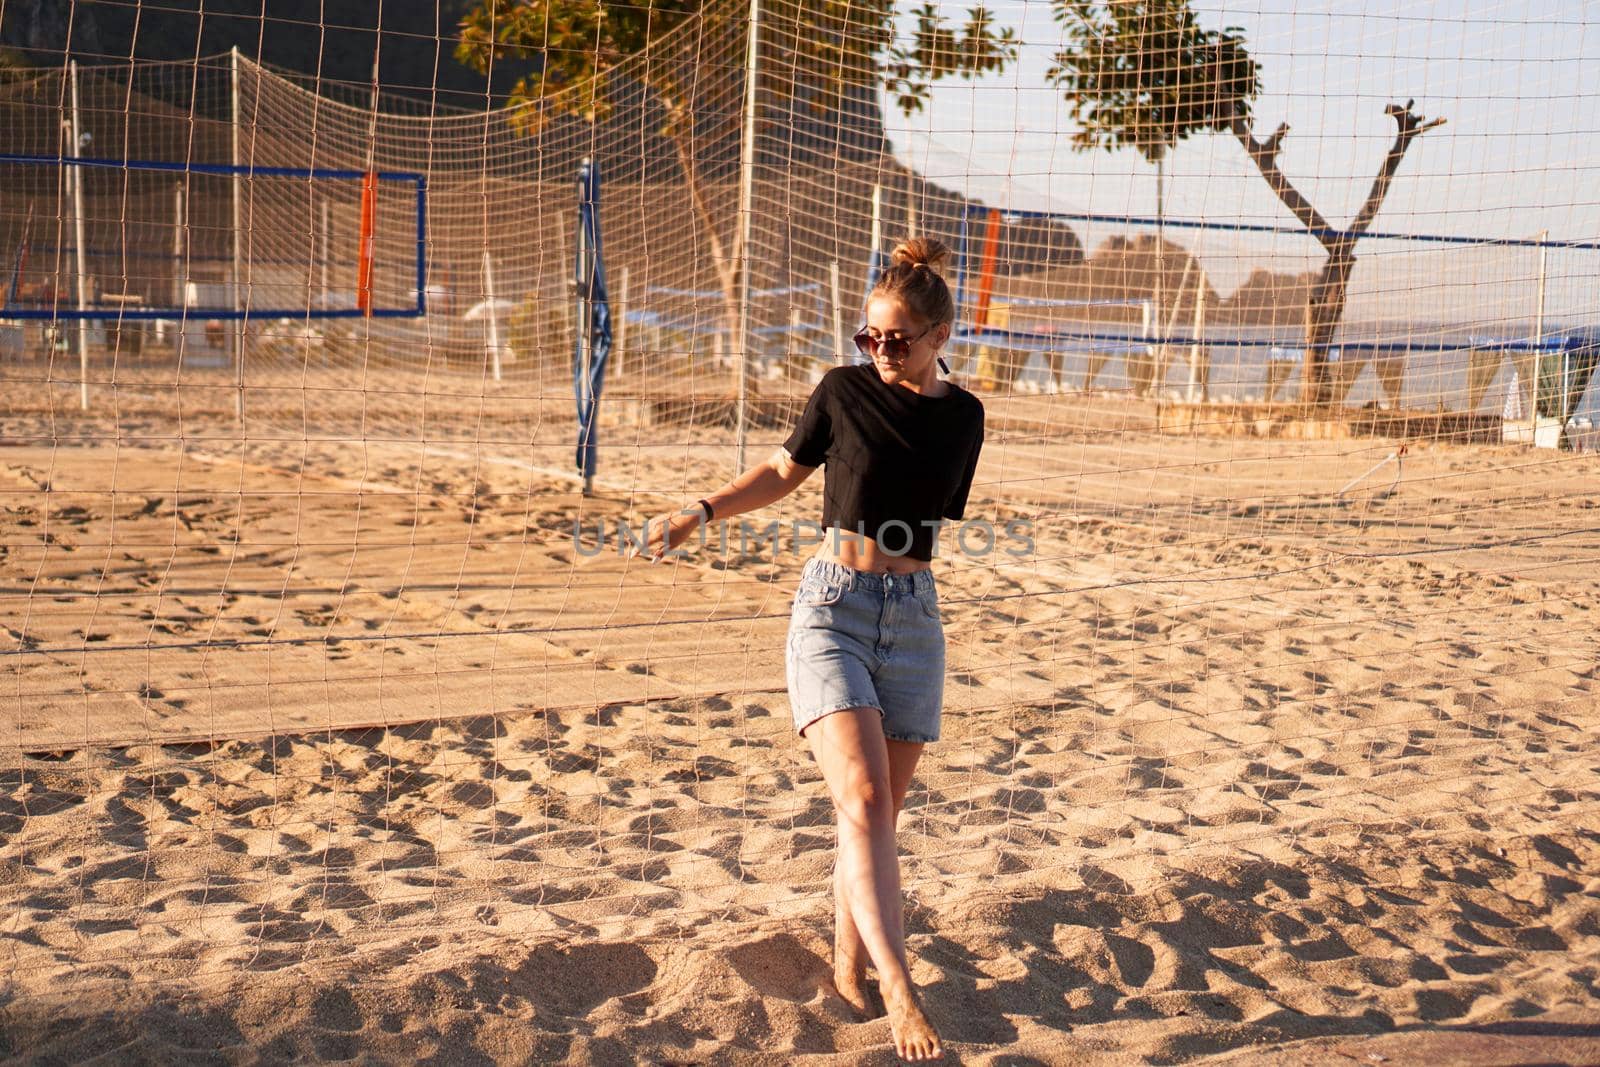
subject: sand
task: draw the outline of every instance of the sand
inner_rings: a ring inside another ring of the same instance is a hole
[[[586,1063],[892,1063],[885,1020],[857,1021],[828,990],[832,813],[811,760],[789,730],[781,644],[802,554],[706,551],[657,567],[574,543],[570,531],[639,520],[702,495],[734,473],[731,431],[705,426],[607,425],[597,497],[582,499],[569,475],[572,403],[560,384],[380,370],[264,375],[250,384],[242,433],[225,373],[120,370],[82,415],[74,386],[23,364],[0,397],[0,654],[0,1055],[8,1061]],[[945,552],[937,564],[949,649],[944,740],[927,751],[900,824],[913,973],[957,1063],[1600,1062],[1600,756],[1596,756],[1597,457],[1412,442],[1397,483],[1392,463],[1340,499],[1335,492],[1395,449],[1397,443],[1158,436],[1149,403],[1081,394],[987,399],[990,435],[967,516],[1034,523],[1031,554]],[[821,476],[756,518],[787,523],[819,513]],[[609,386],[617,404],[665,386],[624,379]],[[747,461],[769,453],[784,433],[753,430]]]

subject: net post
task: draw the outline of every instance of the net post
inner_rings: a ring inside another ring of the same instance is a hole
[[[183,178],[174,183],[173,285],[173,308],[180,308],[184,307],[185,249],[186,229],[184,225],[185,213],[185,194]],[[179,328],[180,332],[182,323],[180,318]]]
[[[427,176],[418,174],[416,178],[416,279],[417,298],[416,311],[418,316],[425,315],[427,310],[426,299],[427,274],[426,237],[427,192]]]
[[[738,268],[740,272],[737,355],[733,362],[736,377],[735,446],[734,467],[736,471],[743,471],[746,436],[747,381],[749,365],[751,251],[750,246],[753,206],[757,96],[760,0],[750,0],[748,38],[745,71],[744,131],[741,148],[740,223]]]
[[[990,208],[988,214],[985,235],[981,255],[976,304],[973,314],[973,326],[977,329],[983,329],[987,323],[988,314],[997,267],[1001,224],[1001,214],[998,208]]]
[[[1531,328],[1525,344],[1513,343],[1502,348],[1503,362],[1509,362],[1512,373],[1507,395],[1502,409],[1505,422],[1526,421],[1527,443],[1533,444],[1537,437],[1538,414],[1537,410],[1539,365],[1543,338],[1545,267],[1544,243],[1549,230],[1541,230],[1523,243],[1534,245],[1538,254],[1533,305],[1531,309]],[[1523,441],[1522,432],[1507,426],[1504,431],[1505,440]]]
[[[319,238],[320,280],[320,300],[326,306],[329,302],[329,262],[331,238],[331,214],[329,198],[325,195],[319,197],[319,213],[320,231]],[[324,347],[324,360],[326,360],[326,351]]]
[[[369,170],[363,177],[360,211],[360,224],[358,248],[357,308],[370,318],[372,310],[372,281],[377,185],[376,172]],[[419,300],[423,298],[419,288]]]
[[[1548,229],[1542,229],[1536,237],[1540,243],[1537,252],[1537,272],[1533,326],[1530,351],[1527,360],[1529,372],[1524,376],[1529,392],[1528,412],[1535,429],[1531,439],[1537,445],[1538,439],[1540,384],[1543,377],[1540,366],[1543,358],[1544,323],[1547,269],[1547,249],[1544,242],[1548,239]]]
[[[1157,355],[1147,389],[1155,389],[1158,393],[1165,385],[1166,378],[1170,368],[1171,353],[1168,338],[1172,337],[1176,327],[1181,306],[1182,296],[1186,289],[1189,277],[1195,266],[1195,260],[1191,255],[1185,258],[1185,267],[1176,291],[1173,306],[1161,334],[1157,348]]]
[[[870,289],[876,280],[871,274],[873,257],[880,252],[883,244],[882,225],[882,183],[873,183],[871,199],[871,232],[868,262],[868,288]]]
[[[241,266],[242,250],[242,192],[239,169],[241,157],[240,144],[240,130],[241,114],[240,105],[239,50],[235,45],[230,51],[231,138],[232,186],[232,236],[233,240],[230,293],[233,310],[238,313],[243,310],[241,288],[243,273]],[[236,415],[242,427],[244,416],[244,334],[246,326],[245,317],[241,314],[236,318],[232,334],[236,380]]]
[[[72,171],[75,259],[77,274],[77,308],[79,315],[77,326],[77,336],[80,365],[80,406],[83,411],[89,409],[87,292],[88,278],[87,269],[82,167],[74,164]],[[81,157],[82,133],[80,116],[78,67],[75,60],[70,60],[69,65],[71,108],[70,132],[72,156],[75,161]]]
[[[961,317],[964,297],[964,287],[968,255],[968,221],[971,204],[964,201],[962,205],[958,241],[953,304],[957,321]]]
[[[495,290],[493,278],[491,254],[486,246],[482,254],[482,262],[488,322],[488,338],[493,380],[499,383],[502,379],[502,373],[498,324],[498,311],[495,304]]]
[[[619,295],[612,318],[613,324],[613,348],[617,363],[614,373],[619,377],[625,372],[625,362],[626,310],[629,302],[630,282],[629,266],[624,264],[621,269]]]
[[[562,350],[567,351],[574,351],[578,340],[576,335],[577,325],[575,304],[577,295],[575,291],[570,293],[571,299],[564,298],[557,301],[561,313],[562,337],[563,341]],[[566,222],[565,210],[558,209],[555,213],[558,233],[567,234],[573,232]]]
[[[1161,325],[1165,298],[1164,215],[1165,203],[1164,152],[1156,159],[1156,216],[1155,220],[1156,232],[1154,256],[1153,297],[1156,312],[1158,331]],[[1178,300],[1181,304],[1182,287],[1180,283]],[[1156,363],[1160,363],[1161,355],[1157,352]]]
[[[839,363],[843,361],[841,352],[843,333],[843,310],[841,290],[839,261],[835,259],[829,262],[829,278],[830,282],[833,335],[833,344],[836,348],[832,362]]]
[[[592,157],[586,153],[580,163],[577,182],[577,220],[575,268],[575,283],[577,295],[580,385],[577,390],[580,413],[580,439],[586,443],[579,451],[578,466],[583,477],[582,486],[583,496],[591,496],[593,477],[588,465],[587,454],[592,450],[598,426],[599,387],[594,370],[596,358],[596,282],[601,265],[598,171]]]
[[[917,225],[917,214],[914,199],[914,183],[915,175],[913,170],[908,166],[906,170],[906,200],[905,204],[907,227],[907,240],[916,237]]]
[[[1189,366],[1188,400],[1192,402],[1208,400],[1209,367],[1204,364],[1205,357],[1202,339],[1205,326],[1205,314],[1207,275],[1202,267],[1197,275],[1193,328],[1193,338],[1190,349]]]
[[[788,324],[789,329],[786,335],[784,350],[784,365],[782,369],[782,375],[785,381],[792,377],[797,355],[796,341],[801,325],[801,313],[798,306],[790,306]]]

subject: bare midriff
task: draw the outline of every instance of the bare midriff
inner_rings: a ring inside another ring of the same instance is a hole
[[[905,574],[932,568],[931,562],[904,555],[895,555],[882,550],[873,539],[864,535],[831,528],[823,531],[823,540],[814,557],[865,572]]]

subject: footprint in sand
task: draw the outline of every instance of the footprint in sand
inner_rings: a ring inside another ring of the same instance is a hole
[[[727,952],[727,958],[739,976],[762,996],[800,1003],[808,1002],[831,985],[831,967],[822,957],[789,934],[780,934],[742,945]]]

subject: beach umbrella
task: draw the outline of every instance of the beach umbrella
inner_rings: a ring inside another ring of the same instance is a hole
[[[591,160],[585,158],[580,166],[578,178],[579,203],[575,266],[575,290],[578,307],[576,348],[573,367],[578,426],[576,466],[584,481],[584,495],[591,493],[597,458],[597,412],[605,369],[612,343],[611,324],[602,258],[598,211],[599,189],[599,170]]]

